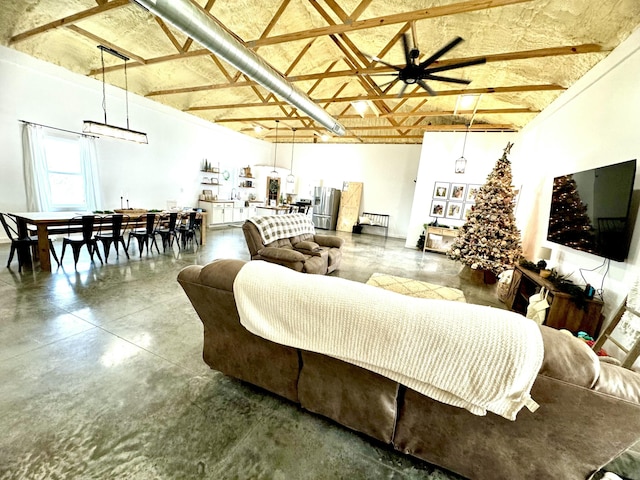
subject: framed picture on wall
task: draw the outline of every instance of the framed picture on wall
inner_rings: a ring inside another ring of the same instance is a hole
[[[461,219],[462,215],[463,203],[461,202],[455,202],[451,201],[447,203],[445,217],[451,219]]]
[[[466,184],[451,183],[450,194],[449,199],[462,202],[465,198],[466,194]]]
[[[482,185],[476,184],[469,184],[467,188],[467,191],[465,201],[468,202],[475,202],[476,198],[477,195],[481,186]]]
[[[469,216],[471,213],[474,206],[474,204],[472,203],[465,203],[464,205],[462,217],[462,220],[468,220]]]
[[[431,206],[430,212],[430,216],[435,217],[445,217],[446,202],[443,201],[433,200]]]
[[[449,190],[449,183],[441,182],[436,182],[435,184],[433,198],[438,199],[446,199],[448,198]]]

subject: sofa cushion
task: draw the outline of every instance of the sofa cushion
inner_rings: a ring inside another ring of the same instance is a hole
[[[598,380],[593,388],[597,391],[615,396],[640,405],[640,374],[619,366],[601,362],[601,371]]]
[[[293,244],[294,249],[310,254],[311,253],[320,252],[321,248],[318,244],[312,241],[302,241],[297,243]]]
[[[284,239],[279,239],[265,245],[266,247],[283,248],[288,248],[292,249],[293,247],[291,242],[289,238],[282,238]]]
[[[540,327],[544,345],[544,359],[539,374],[588,388],[593,388],[600,374],[600,362],[595,354],[584,341],[574,337],[571,334],[542,325]]]

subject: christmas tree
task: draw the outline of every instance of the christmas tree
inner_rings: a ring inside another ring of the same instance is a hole
[[[511,165],[507,157],[513,144],[508,143],[501,158],[497,162],[484,185],[479,190],[476,197],[476,202],[447,253],[450,258],[460,261],[472,269],[488,271],[498,275],[503,271],[513,266],[522,255],[520,233],[515,224],[514,209],[514,199],[516,194],[512,185]]]
[[[593,226],[587,212],[587,206],[583,204],[578,192],[576,183],[572,175],[565,175],[554,180],[552,196],[548,234],[548,240],[589,252],[595,251],[596,238]]]

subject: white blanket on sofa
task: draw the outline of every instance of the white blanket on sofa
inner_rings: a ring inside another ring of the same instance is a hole
[[[447,301],[413,298],[367,285],[339,278],[299,273],[281,266],[261,261],[250,261],[241,269],[234,282],[234,294],[242,324],[252,333],[278,343],[328,355],[376,372],[441,402],[464,408],[477,415],[483,415],[490,411],[514,421],[522,406],[533,404],[529,394],[543,360],[543,344],[539,329],[535,322],[513,312],[487,307]]]

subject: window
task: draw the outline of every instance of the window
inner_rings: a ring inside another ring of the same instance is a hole
[[[53,210],[88,210],[84,185],[84,174],[82,166],[79,138],[66,138],[56,135],[45,135],[44,142],[47,172],[50,194],[50,205]]]
[[[28,211],[94,211],[100,209],[99,186],[95,138],[59,130],[54,128],[25,123],[23,130],[23,147],[26,194]]]

